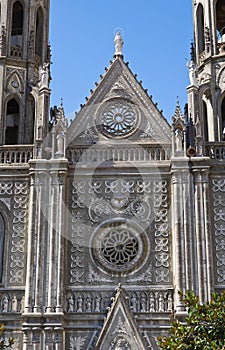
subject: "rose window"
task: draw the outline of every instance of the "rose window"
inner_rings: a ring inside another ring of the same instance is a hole
[[[115,101],[106,103],[100,113],[99,124],[101,131],[112,137],[121,137],[126,136],[135,130],[138,122],[138,118],[137,111],[134,105],[126,101],[120,100]]]
[[[138,241],[136,237],[132,236],[130,232],[126,230],[116,230],[110,232],[105,237],[102,243],[102,253],[107,261],[116,265],[121,266],[132,261],[137,255],[138,251]]]
[[[104,268],[117,272],[124,272],[139,267],[146,255],[146,250],[150,245],[146,243],[147,237],[138,225],[128,223],[124,218],[118,221],[102,224],[97,230],[94,235],[92,245],[92,251],[94,256]]]

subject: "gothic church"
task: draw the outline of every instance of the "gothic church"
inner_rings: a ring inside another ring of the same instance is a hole
[[[50,54],[48,39],[50,0],[0,0],[0,37],[0,322],[5,325],[5,337],[13,336],[15,340],[14,350],[157,350],[157,337],[167,334],[173,317],[183,317],[185,311],[177,291],[194,290],[203,302],[209,299],[213,291],[219,292],[225,288],[225,0],[193,0],[194,40],[189,67],[190,84],[187,88],[187,105],[183,114],[178,103],[170,126],[123,58],[123,40],[118,32],[115,38],[115,54],[100,81],[69,126],[62,106],[50,108]]]

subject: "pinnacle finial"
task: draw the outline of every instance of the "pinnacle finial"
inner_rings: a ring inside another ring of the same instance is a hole
[[[122,56],[122,50],[124,43],[121,35],[119,31],[117,31],[114,39],[115,47],[115,56]]]

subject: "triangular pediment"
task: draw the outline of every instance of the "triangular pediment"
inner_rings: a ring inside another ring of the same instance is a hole
[[[133,318],[129,309],[128,308],[124,294],[124,291],[119,287],[117,290],[116,295],[112,302],[111,308],[109,310],[104,324],[95,346],[95,350],[116,350],[120,349],[135,350],[145,350],[145,348]]]
[[[150,143],[171,143],[171,135],[170,126],[151,98],[124,61],[122,57],[117,56],[106,71],[104,76],[101,76],[101,80],[89,97],[86,103],[79,112],[69,128],[68,133],[68,144],[73,145],[103,142],[124,141],[128,140],[133,142]]]

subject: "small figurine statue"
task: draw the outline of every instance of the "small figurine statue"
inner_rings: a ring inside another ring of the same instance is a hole
[[[86,300],[86,312],[89,312],[90,314],[91,310],[91,299],[88,297]]]
[[[177,129],[175,134],[176,148],[176,152],[178,152],[178,153],[183,151],[183,134],[182,130],[178,129]]]
[[[142,295],[141,298],[141,312],[146,312],[146,299],[144,295]]]
[[[173,308],[173,300],[172,295],[173,294],[169,293],[168,298],[168,306],[167,310],[168,312],[172,312]]]
[[[131,298],[131,304],[132,310],[133,312],[137,312],[137,300],[134,294],[133,294]]]
[[[115,55],[122,55],[122,51],[123,45],[124,43],[122,38],[120,32],[117,32],[114,39],[115,47]]]
[[[4,296],[3,300],[2,301],[2,313],[7,313],[8,311],[8,300],[7,296]]]
[[[79,295],[77,300],[77,304],[78,308],[77,307],[77,312],[83,312],[83,300],[81,296]]]
[[[96,296],[95,305],[96,303],[95,308],[95,312],[100,312],[101,311],[100,308],[101,299],[100,296]]]
[[[17,298],[15,294],[12,299],[12,312],[15,313],[17,312]]]
[[[20,312],[23,313],[25,308],[25,296],[22,296],[21,303],[21,307]]]
[[[158,299],[159,305],[159,310],[157,311],[162,312],[164,312],[164,301],[162,293],[160,293],[159,296],[159,301]]]
[[[39,72],[39,87],[41,88],[50,86],[49,85],[49,63],[44,63],[41,67],[40,65]]]
[[[195,86],[197,87],[199,86],[197,78],[197,70],[196,65],[193,60],[191,60],[187,62],[187,67],[189,72],[189,76],[190,84],[191,86]]]
[[[68,300],[68,312],[74,312],[74,301],[73,296],[70,296]]]
[[[155,312],[155,298],[153,293],[151,293],[150,296],[149,303],[150,307],[149,311],[151,312]]]

